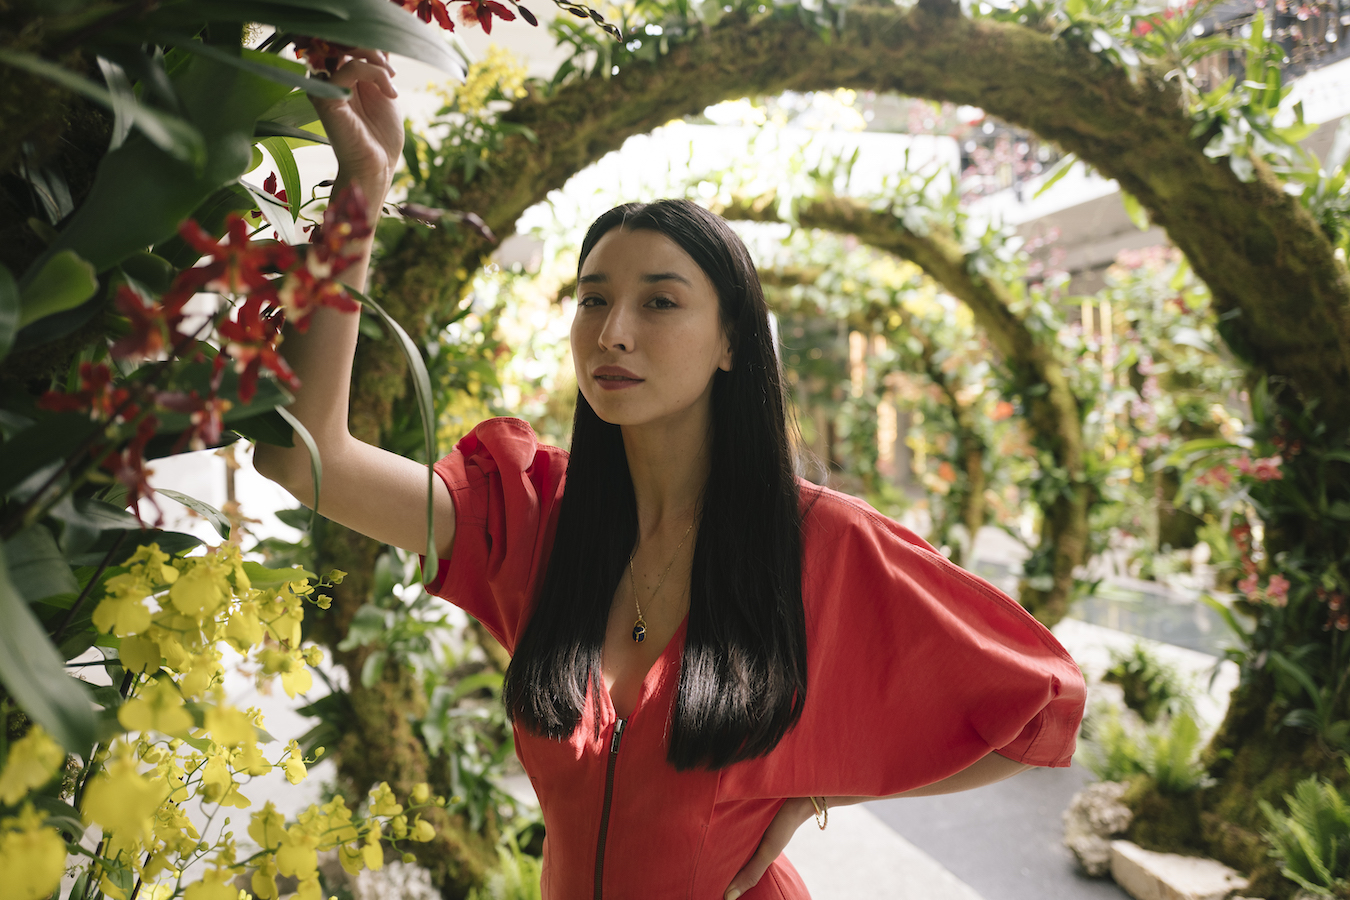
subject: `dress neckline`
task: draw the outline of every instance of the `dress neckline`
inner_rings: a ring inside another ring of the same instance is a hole
[[[642,708],[646,700],[657,691],[659,682],[667,669],[674,661],[670,658],[673,650],[677,652],[682,651],[688,623],[688,611],[660,654],[650,667],[644,676],[633,709],[623,718],[630,719]],[[606,685],[602,674],[600,682],[601,693],[608,715],[606,722],[619,718],[608,685]]]

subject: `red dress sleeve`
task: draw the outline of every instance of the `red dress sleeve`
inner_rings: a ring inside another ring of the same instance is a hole
[[[513,650],[533,607],[536,586],[541,583],[552,544],[565,478],[567,452],[540,443],[527,422],[512,418],[496,418],[480,423],[433,467],[448,488],[455,508],[455,534],[449,558],[441,560],[436,576],[426,587],[428,592],[448,600],[477,618],[509,652]]]
[[[1011,598],[947,560],[910,531],[853,498],[803,484],[803,593],[808,625],[808,685],[801,721],[768,756],[732,767],[724,783],[734,797],[886,796],[932,783],[961,770],[992,750],[1027,765],[1069,766],[1085,701],[1085,684],[1079,668],[1050,633]]]

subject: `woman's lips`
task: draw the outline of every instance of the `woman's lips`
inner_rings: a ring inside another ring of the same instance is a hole
[[[595,370],[592,375],[598,385],[603,389],[609,391],[626,389],[642,383],[644,379],[640,378],[633,373],[620,367],[604,366]]]

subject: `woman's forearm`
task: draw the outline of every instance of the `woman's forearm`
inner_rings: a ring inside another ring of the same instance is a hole
[[[286,325],[280,351],[301,382],[288,409],[312,435],[323,457],[332,456],[351,438],[348,428],[349,396],[355,350],[359,328],[359,315],[322,307],[313,312],[304,333],[290,325]],[[281,483],[299,496],[311,491],[308,454],[302,444],[298,442],[291,449],[259,444],[255,453],[255,464],[262,473]],[[357,260],[336,276],[338,280],[364,292],[369,266],[373,238],[367,238],[359,244]],[[383,198],[383,191],[369,201],[369,215],[372,226],[378,219]],[[350,182],[340,174],[333,188],[334,196]]]
[[[1033,766],[1008,759],[995,752],[991,752],[966,768],[946,778],[924,786],[883,798],[871,797],[829,797],[830,806],[842,806],[879,799],[930,796],[964,791],[1001,781],[1027,770]]]

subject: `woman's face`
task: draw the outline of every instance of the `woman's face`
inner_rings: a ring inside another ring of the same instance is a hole
[[[582,266],[578,287],[578,306],[571,330],[571,344],[580,390],[600,418],[610,424],[637,425],[662,422],[690,414],[706,415],[710,403],[712,379],[716,369],[731,370],[731,347],[721,323],[718,296],[706,273],[673,241],[656,231],[614,228],[599,240]]]

